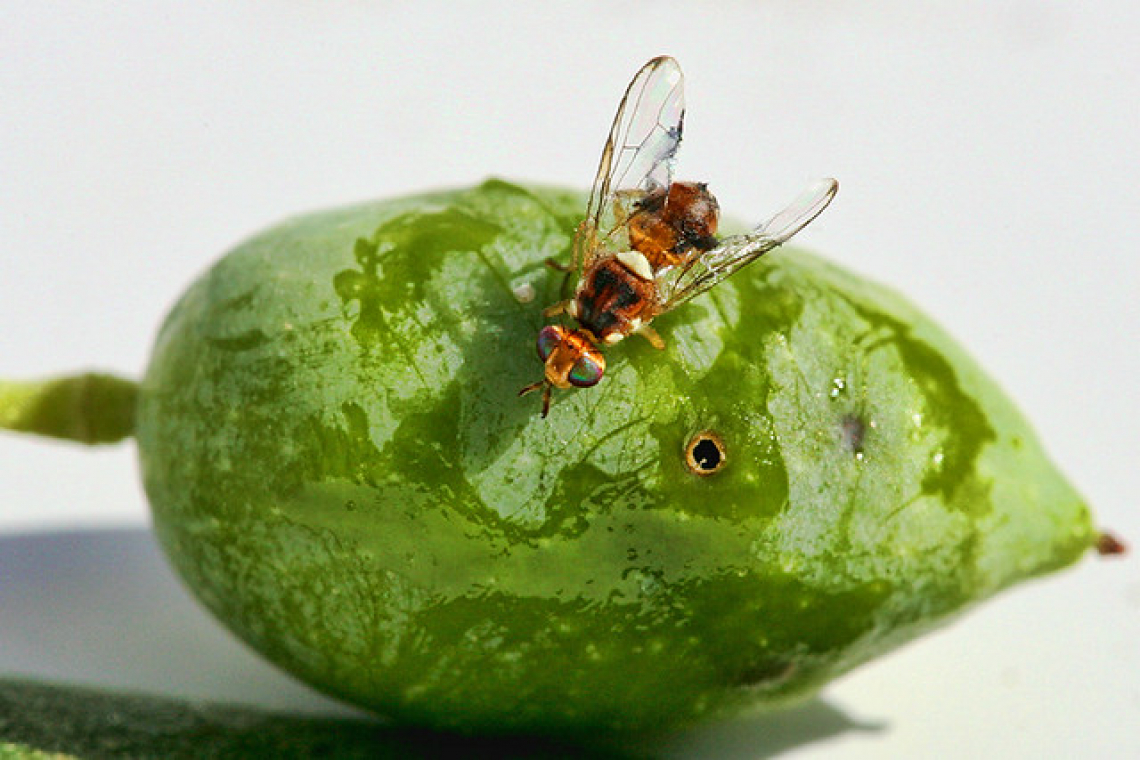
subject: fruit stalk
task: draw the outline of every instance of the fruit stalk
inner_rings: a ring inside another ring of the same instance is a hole
[[[138,389],[137,382],[102,373],[85,373],[79,375],[37,380],[18,381],[0,380],[0,429],[44,435],[90,445],[114,443],[134,434],[135,412]]]

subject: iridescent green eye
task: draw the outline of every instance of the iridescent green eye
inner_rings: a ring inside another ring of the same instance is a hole
[[[543,328],[538,335],[536,347],[540,359],[545,362],[558,344],[562,342],[564,336],[563,331],[559,326],[551,325]]]
[[[605,370],[604,358],[599,354],[582,354],[575,362],[567,376],[568,382],[577,387],[588,387],[597,384],[603,375]]]

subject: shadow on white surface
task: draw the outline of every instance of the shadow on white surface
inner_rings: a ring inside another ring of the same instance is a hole
[[[890,729],[886,723],[857,721],[836,706],[825,700],[815,698],[798,706],[781,711],[694,730],[675,738],[662,752],[663,758],[715,758],[719,760],[755,760],[780,756],[802,747],[853,734],[876,734]]]
[[[328,714],[349,714],[351,710],[297,682],[257,656],[208,616],[173,575],[152,533],[145,528],[88,530],[0,536],[0,673],[19,674],[47,680],[144,691],[181,697],[246,703],[276,709]]]
[[[0,675],[145,692],[192,699],[236,703],[299,713],[344,716],[362,714],[302,685],[256,656],[207,615],[181,585],[166,562],[151,531],[143,527],[20,534],[0,537]],[[671,758],[766,758],[850,732],[880,731],[884,727],[856,722],[832,705],[816,699],[787,711],[734,721],[681,734],[645,751]]]

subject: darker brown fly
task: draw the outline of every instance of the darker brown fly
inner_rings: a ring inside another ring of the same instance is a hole
[[[719,205],[705,183],[673,182],[673,162],[680,143],[684,116],[682,72],[674,59],[661,56],[650,61],[635,76],[622,99],[605,146],[584,219],[575,238],[575,265],[582,273],[573,297],[549,307],[543,314],[548,317],[565,314],[577,321],[576,329],[550,324],[541,330],[535,347],[544,367],[544,378],[520,390],[520,395],[543,389],[543,418],[548,413],[552,388],[591,387],[602,379],[606,364],[600,347],[614,344],[637,332],[661,350],[665,343],[649,324],[656,317],[681,305],[794,235],[826,207],[838,188],[834,180],[826,180],[810,188],[801,198],[752,233],[718,240]]]

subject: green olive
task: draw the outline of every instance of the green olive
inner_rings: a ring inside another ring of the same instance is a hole
[[[1017,581],[1070,564],[1097,541],[1085,503],[1052,466],[1018,411],[948,336],[900,297],[803,251],[780,248],[697,299],[655,321],[664,352],[635,337],[607,350],[606,376],[595,388],[556,391],[547,419],[537,398],[517,392],[543,375],[535,350],[545,307],[565,296],[566,276],[543,265],[548,256],[567,261],[583,195],[492,180],[477,187],[358,206],[295,218],[237,247],[190,288],[165,321],[139,392],[135,432],[159,538],[188,587],[235,633],[282,667],[321,689],[404,723],[473,732],[536,732],[569,736],[611,736],[674,728],[803,695]]]

